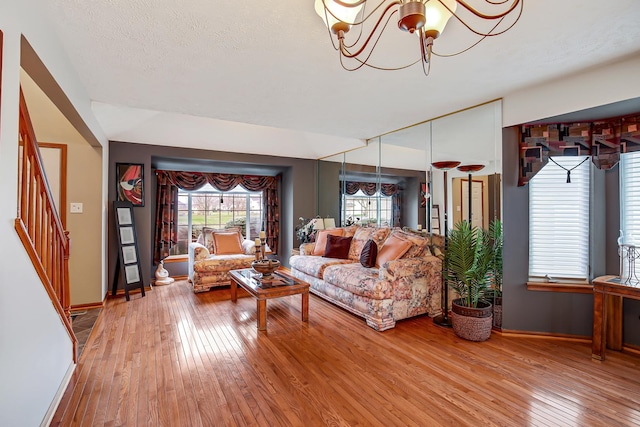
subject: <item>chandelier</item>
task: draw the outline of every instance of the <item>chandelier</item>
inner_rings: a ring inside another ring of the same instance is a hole
[[[341,65],[346,70],[353,71],[365,66],[382,70],[398,70],[406,68],[421,62],[425,76],[430,73],[431,56],[450,57],[466,52],[486,38],[503,34],[514,26],[522,14],[524,0],[476,0],[480,7],[475,7],[463,0],[315,0],[315,9],[326,25],[334,48],[339,51]],[[393,15],[397,15],[399,29],[417,35],[420,56],[411,62],[393,67],[376,65],[370,60],[374,50]],[[449,53],[438,52],[433,49],[434,42],[442,33],[451,16],[460,22],[462,26],[475,35],[469,45],[455,52]],[[332,35],[337,36],[337,44]],[[365,23],[370,27],[365,30]],[[368,4],[373,6],[367,10]],[[346,40],[349,33],[350,40]]]

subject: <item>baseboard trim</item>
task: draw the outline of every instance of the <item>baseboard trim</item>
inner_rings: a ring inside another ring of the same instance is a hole
[[[502,329],[501,334],[506,337],[540,338],[547,339],[552,339],[576,342],[591,343],[592,339],[586,336],[566,334],[562,334],[543,332],[523,331]]]
[[[104,301],[100,302],[98,302],[82,304],[73,305],[69,308],[72,313],[76,311],[83,311],[98,308],[103,308],[104,306]]]
[[[58,407],[69,384],[73,374],[77,366],[78,365],[72,362],[67,370],[50,406],[49,407],[40,425],[41,427],[45,427],[50,426],[52,420]]]

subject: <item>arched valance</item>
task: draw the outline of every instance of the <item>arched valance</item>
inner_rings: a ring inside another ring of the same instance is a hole
[[[591,122],[573,123],[539,124],[530,124],[522,125],[521,132],[518,186],[526,185],[532,177],[548,163],[550,157],[563,156],[574,156],[585,155],[590,156],[594,165],[600,169],[606,170],[612,168],[618,163],[621,153],[640,151],[640,114],[618,118]]]

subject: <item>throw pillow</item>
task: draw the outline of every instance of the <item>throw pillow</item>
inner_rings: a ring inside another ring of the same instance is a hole
[[[344,259],[348,259],[350,244],[351,246],[352,237],[345,237],[328,234],[327,237],[327,241],[325,249],[324,257],[331,258]]]
[[[244,252],[242,246],[239,233],[233,231],[229,232],[213,232],[212,234],[214,245],[216,255],[231,254],[241,254]]]
[[[336,236],[343,236],[343,229],[339,228],[329,229],[319,231],[316,240],[315,246],[313,251],[313,255],[323,256],[325,252],[327,241],[327,236],[331,235]]]
[[[213,237],[213,233],[218,232],[231,232],[233,231],[238,233],[238,237],[242,242],[242,231],[241,227],[231,226],[227,227],[218,229],[209,227],[204,227],[201,235],[198,239],[198,243],[200,243],[207,247],[207,248],[212,255],[216,253],[215,247],[215,243]],[[202,241],[200,241],[200,237],[203,237]]]
[[[376,265],[381,267],[386,262],[400,258],[404,253],[408,251],[412,244],[405,240],[399,238],[391,234],[384,243],[378,254]]]
[[[378,247],[375,241],[369,239],[365,244],[362,250],[360,257],[360,261],[361,265],[367,268],[371,268],[375,266],[378,252]]]

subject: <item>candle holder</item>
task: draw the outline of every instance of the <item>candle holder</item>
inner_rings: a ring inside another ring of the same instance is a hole
[[[260,247],[261,257],[260,259],[262,260],[266,259],[265,258],[266,237],[261,237],[260,239],[261,243]]]

